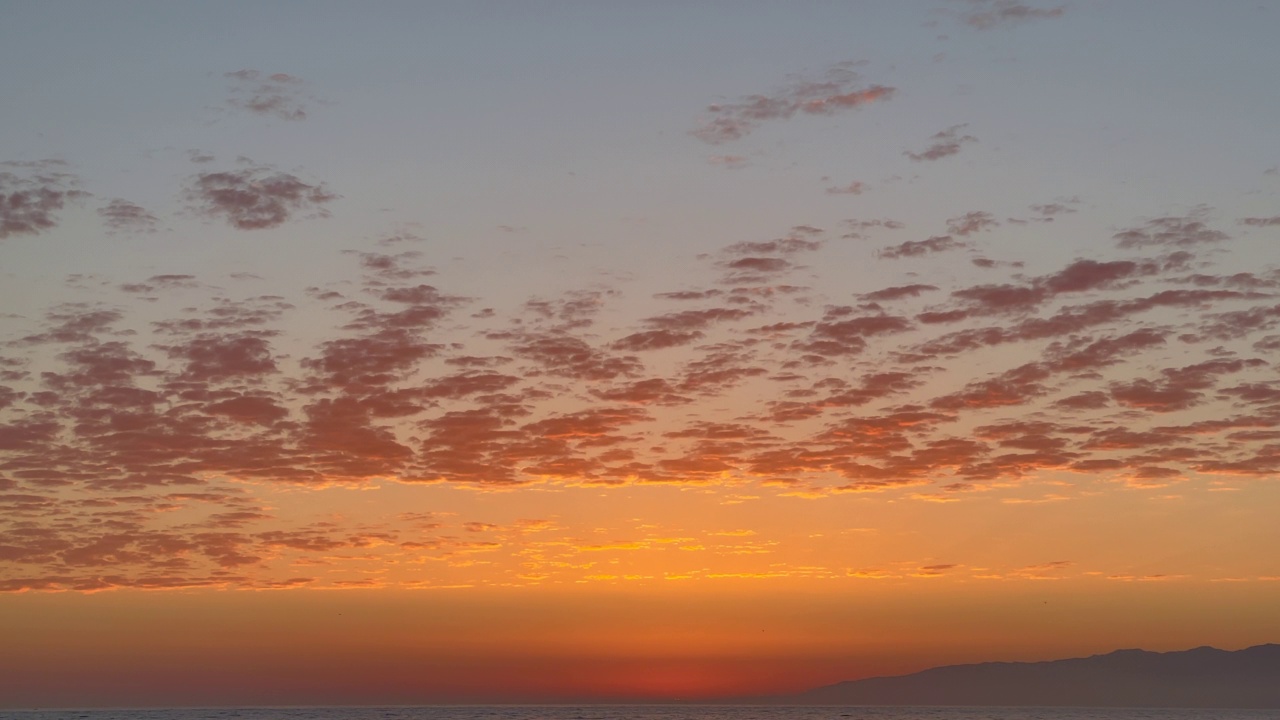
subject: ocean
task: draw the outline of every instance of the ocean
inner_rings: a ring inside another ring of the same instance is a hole
[[[247,708],[66,710],[22,710],[0,711],[0,720],[428,720],[1280,720],[1280,710],[1119,708],[851,707],[766,707],[675,705],[631,705],[623,706],[477,706]]]

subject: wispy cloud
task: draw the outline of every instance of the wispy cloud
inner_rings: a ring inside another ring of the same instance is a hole
[[[797,115],[830,115],[859,108],[865,105],[891,98],[896,89],[883,85],[863,83],[861,76],[848,62],[831,67],[817,79],[795,79],[789,84],[769,94],[750,95],[733,102],[717,103],[705,108],[710,117],[692,135],[712,145],[739,139],[749,134],[761,123],[792,118]]]
[[[923,240],[907,241],[884,249],[879,252],[880,257],[887,259],[895,259],[915,257],[967,247],[964,242],[956,240],[949,235],[938,235]]]
[[[1199,245],[1223,242],[1230,238],[1226,233],[1208,227],[1205,222],[1205,211],[1196,211],[1184,216],[1169,216],[1152,219],[1142,225],[1118,232],[1114,236],[1119,248],[1129,249],[1156,246],[1189,247]]]
[[[977,142],[977,138],[970,135],[961,135],[960,131],[968,125],[961,124],[950,127],[931,136],[932,143],[921,152],[904,151],[904,155],[913,161],[934,161],[958,154],[961,150],[964,144]]]
[[[968,0],[970,8],[960,13],[960,18],[964,24],[977,29],[986,30],[1008,25],[1013,25],[1035,20],[1057,18],[1065,14],[1065,6],[1038,7],[1016,0]]]
[[[748,166],[749,162],[746,157],[737,155],[712,155],[707,158],[709,164],[731,170],[740,169]]]
[[[858,181],[853,181],[846,185],[840,186],[833,186],[826,189],[826,194],[837,195],[845,194],[850,195],[861,195],[867,190],[867,186],[864,182]]]
[[[131,202],[117,198],[97,211],[111,232],[155,233],[158,227],[159,219],[144,208]]]
[[[254,69],[242,69],[223,75],[232,82],[231,95],[227,102],[232,106],[256,114],[270,116],[289,121],[299,121],[307,118],[307,109],[304,103],[305,98],[301,90],[303,82],[300,78],[284,73],[265,74]]]

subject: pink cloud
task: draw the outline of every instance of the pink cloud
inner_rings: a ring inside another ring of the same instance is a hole
[[[263,375],[275,372],[277,368],[267,339],[258,334],[205,335],[196,336],[185,343],[166,347],[169,358],[186,360],[186,367],[180,376],[181,380],[205,383],[235,379],[254,378],[260,380]]]
[[[611,347],[618,350],[631,351],[658,350],[690,344],[704,337],[704,333],[698,330],[686,331],[667,329],[657,329],[637,332],[628,335],[612,343]]]
[[[1151,264],[1141,264],[1130,261],[1101,262],[1090,260],[1079,260],[1060,271],[1043,279],[1042,285],[1053,293],[1078,292],[1103,288],[1115,287],[1119,281],[1142,275],[1154,275],[1157,269]]]

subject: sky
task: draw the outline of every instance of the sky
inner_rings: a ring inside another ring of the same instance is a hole
[[[936,0],[843,2],[0,2],[0,637],[0,704],[8,707],[667,700],[783,692],[950,663],[1071,657],[1122,649],[1240,648],[1280,640],[1280,375],[1280,94],[1274,93],[1280,6],[1270,1]]]

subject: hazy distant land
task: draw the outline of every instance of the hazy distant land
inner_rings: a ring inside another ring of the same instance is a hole
[[[996,662],[938,667],[908,675],[847,681],[797,694],[767,698],[769,704],[836,705],[888,705],[1150,707],[1280,708],[1280,644],[1265,644],[1233,652],[1207,647],[1175,652],[1124,650],[1089,657],[1040,662]]]

